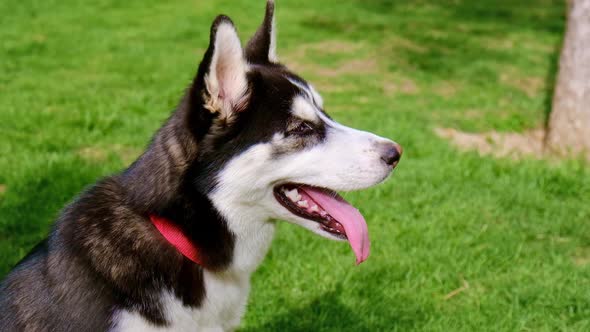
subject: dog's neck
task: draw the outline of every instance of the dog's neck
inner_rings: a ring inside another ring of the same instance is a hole
[[[193,193],[186,193],[182,195],[183,201],[169,207],[169,209],[163,210],[163,214],[182,227],[187,236],[192,240],[202,256],[203,267],[212,271],[245,274],[249,275],[258,267],[266,255],[274,234],[275,227],[274,222],[266,220],[262,214],[254,208],[242,206],[238,203],[225,205],[228,201],[221,202],[213,197],[198,196]]]
[[[274,236],[275,228],[275,222],[267,219],[263,212],[251,206],[245,205],[238,200],[234,200],[232,196],[224,193],[213,194],[211,198],[216,208],[226,221],[228,227],[235,236],[235,247],[231,269],[240,273],[252,273],[260,265],[267,253]],[[223,200],[216,196],[224,195]]]
[[[144,213],[166,208],[177,195],[182,186],[185,175],[189,167],[197,157],[198,147],[195,136],[187,126],[184,120],[187,116],[185,107],[179,107],[154,136],[148,148],[120,177],[127,190],[129,202]],[[183,100],[182,104],[187,103]]]
[[[203,257],[203,267],[215,271],[235,271],[241,273],[252,273],[261,262],[269,248],[274,232],[274,223],[267,220],[264,214],[254,208],[241,205],[238,198],[231,195],[223,195],[219,197],[208,197],[215,194],[207,194],[207,190],[199,190],[191,179],[199,175],[200,170],[189,166],[196,157],[196,149],[189,144],[197,145],[177,119],[178,113],[171,117],[155,136],[150,146],[142,156],[122,174],[121,178],[129,196],[130,203],[143,214],[154,214],[168,219],[179,226],[189,239],[194,242]]]
[[[203,178],[202,168],[194,167],[200,149],[206,148],[203,144],[212,123],[210,118],[193,119],[187,122],[191,114],[207,114],[190,112],[192,102],[188,94],[183,98],[178,108],[156,134],[147,150],[121,177],[132,204],[145,214],[156,213],[180,225],[187,235],[203,253],[205,266],[217,271],[229,269],[244,272],[253,272],[265,256],[274,233],[274,224],[256,209],[240,205],[239,197],[212,198],[210,192],[211,187],[205,188],[214,179],[205,179],[205,183],[200,191],[192,179]]]

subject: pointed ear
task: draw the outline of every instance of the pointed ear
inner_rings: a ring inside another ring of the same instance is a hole
[[[203,79],[204,87],[203,95],[204,101],[204,107],[212,113],[219,113],[223,118],[228,119],[233,114],[240,111],[247,105],[248,83],[246,76],[248,66],[246,62],[237,32],[231,20],[227,16],[219,15],[212,24],[209,47],[200,66],[198,75]]]
[[[276,55],[276,33],[274,15],[274,0],[268,0],[267,2],[265,16],[261,25],[248,43],[246,49],[246,56],[248,61],[252,63],[268,63],[270,62],[275,63],[279,61]]]

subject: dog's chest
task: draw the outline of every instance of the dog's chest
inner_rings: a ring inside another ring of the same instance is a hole
[[[169,324],[159,327],[152,324],[137,312],[121,311],[115,314],[112,331],[160,331],[232,331],[238,326],[245,311],[250,285],[250,276],[262,261],[270,245],[274,232],[274,225],[270,223],[264,223],[254,227],[245,227],[241,229],[230,226],[236,234],[236,240],[232,265],[228,271],[221,273],[215,273],[204,270],[203,275],[205,294],[202,304],[197,309],[182,305],[182,301],[168,291],[162,291],[160,301],[164,316]]]
[[[115,317],[112,331],[157,331],[161,332],[168,331],[231,331],[237,327],[244,312],[250,287],[249,282],[249,276],[243,275],[216,274],[204,271],[204,283],[206,291],[206,295],[200,307],[194,308],[184,306],[181,300],[169,292],[163,291],[160,296],[161,307],[168,323],[166,326],[155,326],[138,313],[126,311],[118,312]]]

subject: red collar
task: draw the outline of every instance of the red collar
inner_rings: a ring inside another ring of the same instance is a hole
[[[198,249],[189,239],[178,226],[171,222],[170,220],[152,214],[149,216],[150,220],[167,241],[177,249],[181,253],[190,260],[201,266],[203,265],[198,253]]]

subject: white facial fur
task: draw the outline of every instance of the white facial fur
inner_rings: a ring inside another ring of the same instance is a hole
[[[298,96],[293,99],[292,106],[292,114],[301,119],[307,121],[314,123],[319,123],[321,120],[318,114],[316,107],[310,103],[307,99],[301,96]]]
[[[320,96],[310,88],[298,82],[300,89],[305,88],[304,95],[295,97],[292,103],[292,115],[311,122],[324,122],[326,126],[326,138],[316,145],[297,151],[276,156],[273,152],[276,146],[288,139],[277,133],[271,142],[256,144],[230,161],[218,175],[218,187],[209,195],[216,208],[227,218],[230,227],[249,228],[253,223],[266,222],[271,219],[281,219],[300,225],[327,238],[339,239],[322,230],[317,222],[298,217],[290,212],[275,199],[273,190],[276,185],[292,182],[317,186],[339,191],[350,191],[370,187],[384,180],[390,173],[392,168],[384,163],[379,152],[379,145],[391,141],[373,134],[344,126],[328,118],[319,108]]]

